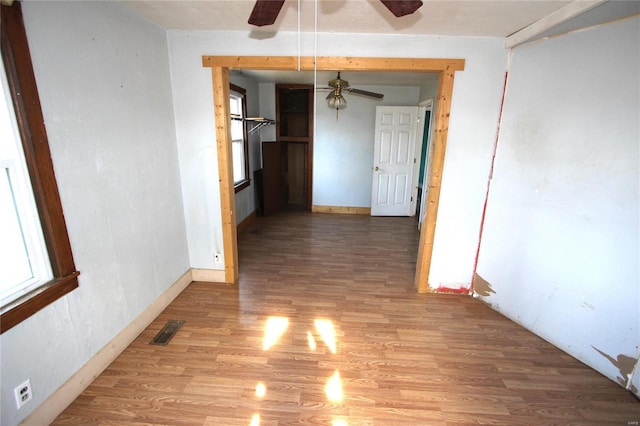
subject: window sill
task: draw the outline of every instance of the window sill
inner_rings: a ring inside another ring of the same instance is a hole
[[[2,313],[0,317],[0,333],[3,333],[34,314],[40,310],[73,290],[78,287],[78,277],[80,273],[76,271],[62,278],[55,279],[31,293],[26,295],[14,302],[16,306],[7,311]]]
[[[237,193],[250,186],[250,179],[248,179],[235,184],[234,189],[235,193]]]

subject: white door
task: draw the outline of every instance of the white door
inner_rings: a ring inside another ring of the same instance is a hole
[[[385,107],[376,107],[375,135],[371,209],[371,216],[411,216],[415,214],[415,194],[417,190],[414,180],[416,164],[416,143],[418,123],[418,107]]]

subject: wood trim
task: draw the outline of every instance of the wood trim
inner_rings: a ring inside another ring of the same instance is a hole
[[[16,2],[9,6],[1,5],[1,42],[2,57],[17,119],[18,126],[35,199],[54,278],[46,285],[47,289],[0,316],[0,332],[4,332],[77,287],[79,274],[76,270],[57,185],[34,73],[20,3]]]
[[[32,293],[29,293],[23,297],[17,300],[18,305],[2,314],[0,318],[0,330],[3,333],[40,310],[78,287],[78,280],[79,272],[75,272],[61,278],[52,280]]]
[[[434,72],[447,70],[460,71],[464,70],[465,59],[400,58],[346,57],[300,57],[300,70],[326,70],[377,71],[400,72],[407,71],[428,72]],[[260,56],[256,57],[244,56],[203,56],[202,62],[204,67],[219,67],[237,69],[284,70],[298,70],[298,56]]]
[[[436,103],[436,111],[432,145],[431,146],[431,169],[428,177],[427,204],[425,216],[421,230],[415,281],[416,287],[419,293],[433,292],[428,282],[432,257],[438,209],[448,132],[449,121],[454,79],[454,71],[449,70],[440,72],[438,95]]]
[[[465,59],[394,58],[327,57],[265,56],[204,56],[202,58],[203,66],[212,68],[215,87],[216,74],[228,76],[228,68],[239,69],[286,70],[298,69],[298,60],[301,70],[340,70],[400,72],[404,71],[423,72],[440,72],[437,107],[434,122],[434,147],[432,151],[433,161],[428,178],[429,186],[428,205],[420,237],[420,243],[416,269],[415,283],[418,292],[431,292],[428,281],[432,255],[440,190],[446,147],[453,86],[455,71],[464,71]],[[223,240],[234,239],[233,252],[228,251],[225,242],[225,268],[228,272],[228,282],[236,281],[238,277],[237,266],[236,233],[234,228],[231,237],[227,234],[231,232],[230,227],[223,226]],[[222,177],[220,181],[221,203],[223,218],[235,212],[235,207],[224,194],[229,191],[224,187],[229,184]],[[218,156],[219,166],[229,158],[227,152],[221,150],[221,142],[218,138]],[[214,87],[214,103],[216,118],[222,113],[217,109],[225,107],[216,100],[216,91]],[[216,128],[216,135],[228,138],[223,130]],[[216,120],[217,126],[225,122]],[[233,253],[233,258],[227,255]]]
[[[218,171],[219,175],[224,256],[225,262],[224,268],[225,272],[225,282],[234,283],[238,280],[237,233],[235,215],[235,194],[233,178],[231,137],[230,128],[230,111],[229,98],[230,94],[229,71],[225,68],[212,68],[213,87],[214,109],[216,128],[216,135],[218,158]]]
[[[21,424],[28,425],[40,425],[51,424],[56,418],[61,413],[80,395],[85,388],[128,347],[139,334],[143,332],[152,321],[157,318],[176,297],[193,282],[192,271],[188,270],[121,331],[69,379],[30,414]]]
[[[244,164],[244,170],[246,178],[238,183],[234,183],[234,193],[237,193],[250,186],[250,178],[249,155],[249,137],[247,127],[247,121],[245,120],[247,117],[247,102],[246,89],[232,83],[230,83],[230,91],[242,95],[242,101],[243,135]]]
[[[331,206],[313,205],[311,211],[314,213],[321,213],[342,214],[371,215],[371,207],[357,207],[335,206]]]
[[[241,191],[250,186],[251,181],[248,179],[243,181],[242,181],[234,186],[234,193],[237,193]]]
[[[221,270],[205,269],[191,269],[192,276],[192,280],[200,282],[221,283],[229,283],[226,280],[226,275],[225,271]]]

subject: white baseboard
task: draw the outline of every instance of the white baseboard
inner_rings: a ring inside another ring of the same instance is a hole
[[[225,283],[225,270],[197,269],[191,269],[192,276],[192,280],[195,281],[211,282],[220,283]]]
[[[94,356],[65,383],[27,417],[21,424],[26,425],[43,425],[52,423],[59,414],[78,397],[91,382],[124,351],[139,334],[194,280],[192,276],[192,270],[188,270],[136,318]]]
[[[626,388],[635,395],[640,398],[640,357],[636,362],[631,374],[627,382]]]

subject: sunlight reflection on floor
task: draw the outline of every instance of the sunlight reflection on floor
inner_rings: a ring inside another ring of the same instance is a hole
[[[289,318],[280,316],[269,316],[265,322],[262,343],[262,348],[266,351],[271,349],[278,343],[289,327]],[[314,319],[314,327],[320,339],[324,343],[331,354],[337,354],[337,343],[334,325],[332,320],[326,319]],[[340,403],[344,400],[343,387],[342,381],[339,370],[335,370],[335,372],[328,378],[324,387],[324,391],[328,402],[335,403]],[[311,331],[306,331],[306,334],[309,350],[315,352],[317,348],[317,339]],[[257,399],[263,399],[266,395],[267,389],[267,385],[262,382],[258,382],[256,386],[255,393]],[[250,422],[250,426],[260,426],[260,413],[254,413]],[[347,421],[341,418],[337,418],[332,420],[331,426],[348,426]]]

